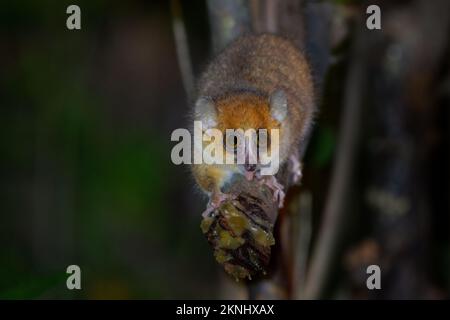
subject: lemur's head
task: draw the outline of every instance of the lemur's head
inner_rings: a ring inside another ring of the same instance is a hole
[[[209,97],[200,97],[197,101],[195,107],[195,119],[202,121],[203,130],[215,128],[221,130],[223,137],[224,154],[234,158],[240,171],[248,177],[252,177],[255,172],[268,164],[267,159],[278,157],[277,165],[281,163],[280,154],[280,148],[283,144],[286,128],[285,124],[288,112],[287,98],[283,90],[276,90],[268,98],[248,91],[213,100]]]

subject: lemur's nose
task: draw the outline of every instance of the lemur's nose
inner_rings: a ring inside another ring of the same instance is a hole
[[[248,164],[248,163],[244,165],[245,170],[251,172],[252,172],[256,170],[256,164]]]

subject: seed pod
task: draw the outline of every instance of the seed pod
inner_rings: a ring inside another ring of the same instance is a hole
[[[223,265],[225,271],[238,280],[247,278],[251,279],[267,273],[270,261],[271,247],[275,242],[273,235],[273,228],[278,209],[271,193],[266,187],[261,187],[257,181],[248,182],[244,179],[235,184],[230,188],[229,193],[238,195],[235,199],[226,201],[208,217],[204,218],[201,223],[202,230],[213,249],[216,260]]]

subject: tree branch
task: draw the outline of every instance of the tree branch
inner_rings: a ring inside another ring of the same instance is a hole
[[[345,200],[348,194],[352,173],[355,163],[356,150],[360,129],[361,105],[361,99],[365,88],[364,81],[365,64],[363,52],[364,50],[364,33],[362,31],[356,33],[353,45],[351,60],[352,61],[347,78],[344,106],[344,110],[341,116],[340,127],[341,127],[336,154],[336,158],[333,169],[330,188],[328,194],[325,205],[323,222],[319,231],[319,237],[314,248],[306,283],[305,294],[305,299],[315,299],[319,297],[326,281],[338,241],[345,212],[344,208],[345,204]]]

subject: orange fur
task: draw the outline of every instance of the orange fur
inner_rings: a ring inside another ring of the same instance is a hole
[[[245,130],[250,129],[279,129],[280,124],[270,116],[268,100],[261,97],[246,93],[243,93],[229,96],[217,101],[216,105],[218,112],[218,123],[217,128],[223,132],[227,129],[241,129]]]

